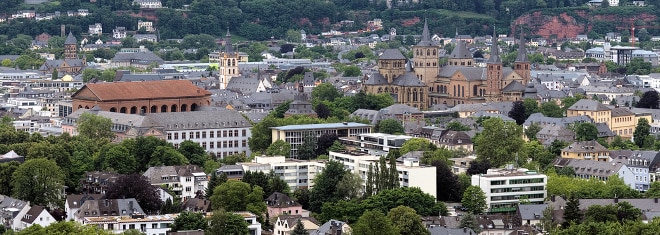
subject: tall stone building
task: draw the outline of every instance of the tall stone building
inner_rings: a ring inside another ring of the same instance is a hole
[[[73,59],[77,59],[77,40],[70,31],[69,33],[65,40],[64,47],[64,59],[66,60]]]
[[[427,87],[413,71],[411,63],[406,63],[406,59],[398,49],[386,49],[379,58],[378,65],[378,72],[373,74],[364,82],[363,86],[365,91],[370,94],[375,94],[386,93],[391,95],[394,99],[396,103],[405,104],[417,108],[425,108],[427,105]]]
[[[234,51],[231,42],[231,34],[227,31],[225,43],[225,50],[220,52],[219,59],[219,66],[218,68],[220,89],[225,89],[230,80],[234,77],[240,76],[240,73],[238,65],[239,60],[239,53],[236,51]]]

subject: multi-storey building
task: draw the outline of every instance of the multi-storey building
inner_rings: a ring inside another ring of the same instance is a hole
[[[205,192],[208,184],[208,179],[206,174],[201,167],[194,165],[186,165],[184,166],[167,166],[151,167],[142,175],[148,178],[151,184],[157,186],[166,185],[171,188],[176,194],[182,198],[187,199],[195,197],[197,191]]]
[[[645,118],[650,123],[652,122],[651,113],[644,113],[636,114],[625,108],[610,108],[595,100],[582,99],[578,101],[573,105],[567,109],[567,117],[574,117],[583,115],[591,117],[595,122],[602,123],[606,123],[609,128],[616,134],[624,138],[632,138],[634,130],[640,118]]]
[[[319,137],[323,134],[334,134],[338,137],[354,137],[360,134],[371,132],[372,125],[350,122],[346,122],[342,123],[313,124],[297,125],[292,125],[276,127],[272,127],[272,142],[279,140],[283,140],[291,145],[291,149],[290,156],[293,158],[297,158],[298,149],[303,143],[306,136],[311,135],[315,137]]]
[[[561,158],[572,159],[589,160],[607,162],[611,161],[610,154],[609,150],[593,139],[592,141],[581,141],[575,142],[561,150]]]
[[[225,89],[232,78],[240,76],[240,71],[238,65],[240,58],[239,53],[234,51],[231,42],[231,34],[227,31],[225,42],[225,50],[220,53],[218,62],[219,62],[218,72],[220,81],[220,89]]]
[[[610,155],[612,159],[612,162],[622,163],[626,165],[630,171],[634,174],[635,180],[634,189],[644,192],[650,188],[650,184],[656,180],[654,172],[657,170],[658,161],[660,161],[660,153],[656,151],[626,150],[611,150]]]
[[[424,192],[436,197],[437,196],[436,173],[436,168],[432,166],[424,166],[419,164],[419,160],[415,158],[409,158],[405,155],[399,160],[397,160],[396,168],[399,173],[399,183],[400,187],[418,187]],[[352,172],[360,175],[363,180],[363,185],[365,185],[367,181],[367,176],[370,165],[378,164],[380,157],[360,152],[350,152],[344,153],[334,152],[330,152],[329,155],[330,160],[340,161],[346,168]]]
[[[108,172],[93,171],[95,172],[86,172],[82,179],[80,180],[80,184],[81,188],[80,191],[86,194],[105,194],[108,188],[114,183],[115,183],[120,174]]]
[[[146,21],[138,20],[137,27],[138,30],[144,29],[147,32],[154,32],[155,30],[153,26],[153,22],[149,21]]]
[[[486,174],[473,175],[471,178],[471,184],[474,186],[479,186],[485,194],[487,207],[489,212],[504,212],[515,211],[521,199],[525,199],[534,204],[542,204],[547,194],[546,183],[547,185],[547,176],[539,173],[522,168],[516,169],[513,168],[509,169],[489,169]]]
[[[279,177],[287,183],[291,189],[300,188],[309,188],[313,187],[313,180],[317,174],[321,172],[325,167],[325,163],[320,161],[304,161],[292,159],[287,159],[283,156],[274,156],[272,157],[258,156],[251,162],[238,163],[246,171],[261,172],[268,173],[272,170],[275,175]]]
[[[343,137],[339,139],[341,143],[350,148],[354,148],[357,150],[367,152],[372,155],[380,156],[388,154],[391,149],[400,149],[404,142],[414,137],[411,136],[401,135],[395,135],[380,133],[365,133],[352,137]]]

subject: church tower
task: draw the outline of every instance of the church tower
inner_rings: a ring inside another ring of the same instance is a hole
[[[386,49],[383,53],[379,58],[378,63],[378,69],[380,74],[386,79],[388,84],[392,84],[393,80],[397,77],[401,76],[405,73],[406,59],[401,52],[397,49]]]
[[[238,52],[234,52],[231,42],[231,36],[228,29],[227,31],[225,43],[225,51],[220,52],[219,61],[219,65],[218,70],[220,82],[220,89],[226,89],[229,82],[232,78],[240,75],[238,64],[239,58]]]
[[[452,52],[448,58],[448,65],[453,66],[464,66],[473,67],[475,66],[474,59],[472,54],[468,49],[464,40],[458,40],[455,47]]]
[[[438,57],[439,46],[434,45],[430,39],[428,25],[427,21],[425,20],[421,39],[419,43],[413,47],[413,66],[415,74],[420,81],[427,85],[432,89],[433,85],[432,83],[435,81],[439,70]]]
[[[531,71],[530,73],[531,68],[527,53],[526,47],[525,44],[525,40],[523,35],[521,32],[520,37],[519,43],[518,54],[516,59],[514,62],[514,71],[521,76],[522,76],[523,80],[521,83],[526,84],[530,81],[531,77]]]
[[[73,59],[77,59],[77,39],[73,36],[71,32],[69,32],[69,33],[65,40],[64,47],[64,59],[66,60]]]
[[[487,61],[486,65],[487,79],[486,83],[487,83],[486,93],[488,102],[494,102],[499,101],[501,93],[502,88],[502,76],[503,78],[502,69],[502,64],[501,59],[499,53],[499,49],[497,36],[494,30],[493,35],[490,57]]]

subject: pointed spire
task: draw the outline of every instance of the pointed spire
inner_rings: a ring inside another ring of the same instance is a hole
[[[493,27],[493,34],[491,50],[490,58],[488,59],[487,63],[501,63],[501,59],[499,53],[498,39],[496,33],[495,27]]]
[[[425,20],[420,42],[416,45],[419,46],[431,46],[432,44],[430,40],[429,30],[428,27],[428,23],[426,19]]]
[[[515,61],[516,62],[529,62],[527,54],[527,52],[525,44],[525,39],[522,31],[521,29],[520,35],[518,53],[517,57]]]
[[[70,45],[77,44],[77,39],[73,36],[72,32],[69,32],[69,33],[65,40],[65,45]]]
[[[227,28],[226,38],[225,43],[225,53],[229,54],[234,52],[233,51],[233,50],[231,42],[231,35],[229,31],[229,28]]]

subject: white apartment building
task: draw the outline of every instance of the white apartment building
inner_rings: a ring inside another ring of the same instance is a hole
[[[147,216],[143,214],[133,214],[129,216],[108,216],[88,217],[82,218],[82,224],[87,225],[95,225],[104,230],[108,230],[116,234],[120,234],[130,229],[135,229],[147,235],[164,235],[170,230],[170,226],[174,221],[178,214],[151,215]]]
[[[408,158],[404,158],[402,162],[397,161],[396,167],[399,174],[399,181],[400,187],[418,187],[424,192],[437,198],[436,168],[432,166],[426,166],[420,165],[418,159]],[[365,153],[353,152],[348,153],[330,152],[329,155],[330,160],[338,161],[344,164],[344,166],[352,172],[360,175],[363,180],[363,185],[367,180],[369,165],[378,163],[380,158],[379,156],[369,155]]]
[[[504,212],[515,211],[522,198],[526,197],[533,204],[542,204],[547,194],[546,183],[547,185],[547,176],[539,173],[522,168],[517,169],[513,168],[507,169],[489,169],[486,174],[472,175],[471,182],[472,186],[479,186],[485,194],[488,212]]]
[[[185,200],[185,199],[194,198],[197,191],[205,192],[208,185],[208,177],[201,167],[194,165],[186,165],[184,166],[165,166],[151,167],[142,175],[148,178],[151,184],[157,186],[166,185],[171,188],[173,192]]]
[[[336,134],[339,138],[346,137],[354,137],[362,134],[371,132],[372,125],[350,122],[344,122],[342,123],[309,124],[301,125],[292,125],[276,127],[272,127],[272,142],[279,140],[283,140],[291,145],[291,149],[290,156],[296,159],[299,146],[304,142],[305,136],[309,133],[319,138],[323,134]]]
[[[394,135],[382,133],[364,133],[358,135],[354,137],[344,137],[339,139],[341,143],[347,146],[351,147],[355,147],[357,150],[367,152],[372,155],[381,156],[387,155],[391,149],[400,149],[404,142],[414,137],[411,136],[401,135]]]
[[[277,176],[278,176],[287,183],[292,190],[296,188],[309,188],[313,187],[313,180],[317,174],[321,172],[325,167],[325,162],[319,161],[304,161],[291,159],[287,159],[283,156],[276,156],[270,157],[262,156],[258,156],[251,162],[236,163],[243,167],[244,171],[248,171],[269,173],[272,169]]]
[[[148,32],[154,32],[155,30],[153,26],[153,22],[149,21],[146,21],[138,20],[137,27],[138,31],[139,30],[143,28]]]

